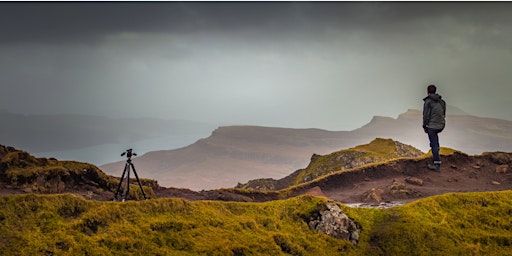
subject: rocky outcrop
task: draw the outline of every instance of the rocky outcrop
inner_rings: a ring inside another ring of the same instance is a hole
[[[357,244],[359,237],[360,231],[355,222],[350,219],[340,208],[336,203],[332,202],[328,202],[324,205],[325,209],[318,211],[312,219],[307,223],[310,229],[319,231],[328,235],[332,237],[349,241],[353,244]]]

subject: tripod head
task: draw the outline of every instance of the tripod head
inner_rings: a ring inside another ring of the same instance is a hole
[[[128,161],[131,161],[131,157],[133,156],[137,156],[137,154],[133,152],[132,153],[132,149],[129,149],[127,150],[120,155],[122,156],[126,155],[126,156],[128,159]]]

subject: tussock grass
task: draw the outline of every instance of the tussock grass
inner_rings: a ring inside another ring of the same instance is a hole
[[[25,195],[0,198],[0,255],[39,255],[43,254],[64,255],[74,254],[79,255],[285,255],[289,253],[296,255],[325,255],[325,249],[334,250],[343,250],[351,245],[347,242],[338,240],[310,230],[302,218],[309,215],[324,199],[301,197],[264,203],[243,203],[204,201],[192,202],[180,199],[158,199],[142,201],[132,201],[123,203],[87,201],[79,197],[71,195]]]
[[[342,209],[362,228],[358,246],[353,246],[348,242],[336,239],[309,229],[306,222],[314,212],[320,210],[327,199],[305,196],[262,203],[251,203],[204,201],[193,202],[181,199],[158,199],[120,203],[89,201],[77,196],[67,194],[55,195],[19,195],[0,198],[0,255],[224,255],[512,255],[512,191],[448,194],[424,199],[398,207],[386,209],[351,208],[342,205]]]
[[[348,216],[356,217],[362,226],[371,229],[362,232],[362,238],[367,243],[360,243],[361,255],[512,255],[512,191],[493,192],[453,193],[423,199],[398,207],[383,210],[357,209],[345,208]]]

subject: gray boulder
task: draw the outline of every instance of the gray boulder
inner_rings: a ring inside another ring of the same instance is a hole
[[[308,226],[309,224],[310,229],[319,231],[324,233],[332,237],[349,241],[356,245],[358,241],[360,231],[355,223],[344,213],[342,211],[336,203],[332,202],[328,202],[325,204],[326,210],[320,210],[318,215],[316,217],[309,221]]]

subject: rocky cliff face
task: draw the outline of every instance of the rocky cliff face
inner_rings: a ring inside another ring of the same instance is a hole
[[[305,168],[296,171],[290,175],[280,180],[266,179],[262,179],[252,180],[245,184],[238,184],[237,188],[253,189],[258,190],[272,190],[281,189],[310,181],[323,176],[357,167],[398,158],[416,157],[424,154],[420,150],[408,145],[388,139],[377,138],[368,144],[362,145],[349,149],[339,151],[323,156],[314,154],[311,158],[309,165]]]

